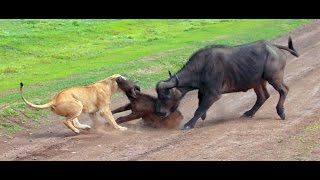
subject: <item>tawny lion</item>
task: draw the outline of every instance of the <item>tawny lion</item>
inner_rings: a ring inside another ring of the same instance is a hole
[[[114,75],[90,85],[86,86],[81,86],[73,87],[63,90],[59,93],[55,95],[51,101],[45,104],[41,105],[36,105],[26,100],[22,94],[23,83],[20,83],[20,88],[21,96],[24,102],[31,107],[38,109],[52,108],[50,109],[58,115],[66,117],[64,124],[74,132],[79,134],[79,129],[89,129],[92,128],[88,125],[79,123],[78,118],[82,112],[88,113],[93,122],[96,122],[97,118],[96,116],[96,112],[100,111],[100,115],[104,118],[109,120],[110,124],[116,129],[123,131],[128,129],[121,126],[116,123],[113,117],[110,108],[111,98],[111,94],[119,90],[117,83],[115,79],[122,76],[118,74],[114,74]]]

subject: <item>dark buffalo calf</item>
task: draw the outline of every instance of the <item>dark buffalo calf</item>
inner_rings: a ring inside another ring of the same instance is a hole
[[[120,117],[115,121],[119,124],[124,122],[142,118],[145,124],[157,128],[173,128],[177,127],[180,123],[182,121],[183,117],[180,111],[175,111],[168,116],[164,118],[156,115],[155,110],[155,106],[156,98],[154,97],[140,92],[140,89],[133,81],[124,79],[119,77],[116,80],[120,89],[124,92],[130,101],[130,103],[124,106],[118,108],[112,111],[113,114],[121,112],[128,110],[132,110],[132,113],[126,116]]]

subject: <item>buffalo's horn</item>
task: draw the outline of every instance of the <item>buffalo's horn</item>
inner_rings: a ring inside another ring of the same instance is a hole
[[[176,73],[175,76],[176,82],[175,86],[178,86],[180,81]]]
[[[160,82],[157,87],[157,88],[162,89],[170,89],[174,87],[175,87],[176,83],[174,83],[170,81],[168,82]]]

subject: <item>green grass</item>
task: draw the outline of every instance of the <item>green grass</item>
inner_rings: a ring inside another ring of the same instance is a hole
[[[14,109],[10,106],[5,107],[2,111],[1,113],[0,111],[0,118],[13,117],[18,117],[19,115],[19,113]]]
[[[36,119],[46,114],[38,114],[33,110],[26,110],[19,95],[19,82],[25,82],[24,92],[27,99],[37,104],[45,103],[57,92],[64,88],[79,85],[85,85],[107,77],[115,73],[121,74],[138,81],[139,85],[143,88],[153,88],[158,81],[168,77],[167,70],[174,72],[181,68],[191,54],[198,49],[207,45],[216,44],[237,45],[262,39],[270,39],[287,33],[300,26],[311,22],[311,20],[276,20],[260,19],[250,20],[221,20],[217,19],[211,20],[175,20],[170,20],[0,20],[0,119],[11,113],[6,107],[13,107],[19,112],[18,116],[24,115],[25,117]]]
[[[315,122],[307,126],[305,129],[307,132],[319,131],[320,129],[320,122],[318,121],[316,122]],[[320,121],[320,118],[318,118],[319,119]]]
[[[6,130],[6,134],[8,135],[13,134],[21,130],[21,127],[12,123],[13,122],[0,122],[0,129],[2,129],[2,128]]]
[[[37,110],[24,108],[25,109],[22,109],[21,113],[26,117],[29,119],[30,119],[36,122],[39,122],[41,118],[47,117],[48,115],[49,114],[45,111],[41,110]]]
[[[44,119],[49,116],[48,115],[49,110],[36,110],[28,108],[26,108],[26,105],[21,103],[13,103],[15,104],[8,105],[1,109],[0,114],[0,136],[3,134],[8,137],[23,129],[21,126],[25,126],[26,124],[26,120],[24,119],[28,118],[29,124],[31,123],[34,127],[39,125],[39,123],[46,122],[48,121],[40,121],[40,119]]]
[[[311,118],[314,119],[312,123],[310,123],[297,133],[292,136],[290,136],[290,141],[294,141],[289,144],[294,144],[294,148],[296,148],[299,153],[297,153],[296,159],[299,160],[307,160],[309,159],[311,154],[315,149],[319,147],[319,143],[318,138],[320,134],[320,119],[317,115]]]
[[[87,73],[93,70],[101,69],[111,66],[129,62],[133,62],[143,57],[160,51],[188,46],[201,43],[206,40],[225,35],[227,36],[220,43],[235,44],[252,41],[263,38],[267,39],[287,32],[301,24],[306,22],[306,20],[195,20],[0,20],[0,53],[1,57],[0,78],[0,90],[12,89],[17,87],[18,82],[22,81],[28,84],[32,84],[69,77],[71,75]],[[112,72],[108,69],[100,78],[105,77],[114,72],[126,73],[128,69],[116,69]],[[193,49],[185,53],[190,55]]]

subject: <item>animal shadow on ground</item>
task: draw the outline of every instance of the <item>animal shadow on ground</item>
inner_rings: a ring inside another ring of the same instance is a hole
[[[30,137],[35,139],[48,138],[56,137],[59,138],[64,138],[77,136],[78,135],[72,132],[64,131],[46,131],[44,132],[40,132],[34,133],[28,137]],[[84,134],[86,134],[85,132]]]
[[[237,122],[252,121],[253,124],[256,121],[262,122],[265,121],[270,121],[274,120],[275,121],[279,121],[279,119],[276,119],[273,117],[264,116],[260,117],[255,117],[251,118],[245,117],[234,116],[231,116],[227,117],[217,117],[209,119],[204,120],[204,123],[202,120],[198,127],[202,127],[207,126],[209,127],[214,126],[221,124],[228,123]]]

